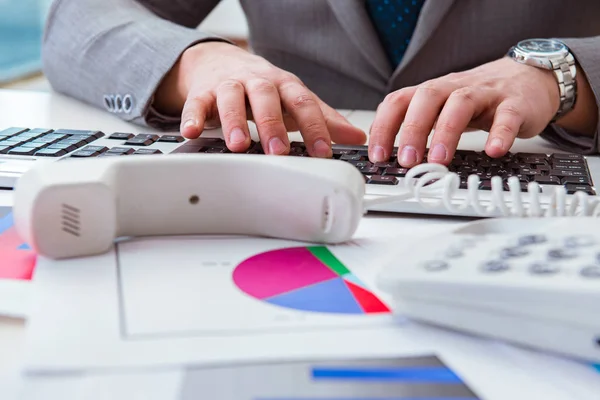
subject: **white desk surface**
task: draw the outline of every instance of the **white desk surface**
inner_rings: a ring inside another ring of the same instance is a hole
[[[117,131],[132,132],[150,132],[151,130],[127,123],[102,110],[89,107],[75,100],[52,93],[24,91],[0,90],[0,130],[14,125],[35,128],[96,129],[108,133]],[[448,228],[465,222],[465,220],[444,217],[405,215],[368,215],[365,230],[375,224],[383,228],[381,233],[389,232],[402,233],[397,230],[409,230],[416,233],[433,233],[441,228]],[[19,359],[23,348],[24,320],[0,318],[0,393],[2,393],[2,377],[17,371]],[[514,150],[521,151],[542,151],[551,152],[557,150],[540,138],[520,141],[515,145]],[[486,138],[486,134],[479,132],[464,134],[460,144],[460,148],[481,150]],[[355,112],[349,113],[349,120],[367,132],[373,115],[371,112]],[[10,191],[0,191],[0,204],[10,202]]]

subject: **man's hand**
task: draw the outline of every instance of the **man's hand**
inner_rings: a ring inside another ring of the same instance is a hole
[[[262,146],[266,154],[284,155],[289,153],[290,147],[288,131],[300,131],[310,155],[317,157],[331,157],[331,141],[346,144],[365,144],[366,134],[353,126],[342,116],[307,89],[297,77],[274,66],[262,58],[251,54],[233,45],[219,42],[209,42],[199,44],[185,51],[177,64],[164,80],[156,95],[155,106],[162,112],[174,115],[182,113],[181,133],[185,137],[193,139],[199,137],[206,126],[221,126],[228,148],[234,152],[243,152],[249,148],[251,141],[247,121],[252,119],[256,124]]]
[[[404,167],[410,168],[422,162],[430,133],[435,128],[428,155],[428,161],[447,165],[452,159],[462,133],[469,128],[480,129],[490,132],[484,151],[491,157],[500,157],[508,152],[516,138],[528,138],[540,134],[554,117],[560,105],[559,88],[552,72],[520,64],[508,58],[504,58],[467,71],[452,74],[426,82],[418,86],[405,88],[389,94],[379,107],[370,133],[369,156],[374,163],[390,158],[395,139],[402,125],[398,145],[398,162]],[[597,116],[597,109],[593,95],[589,99],[589,85],[580,71],[578,78],[580,89],[579,108],[592,106]],[[595,122],[586,125],[586,130],[595,129]]]

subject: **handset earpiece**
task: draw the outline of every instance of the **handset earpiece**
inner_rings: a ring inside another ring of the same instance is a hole
[[[69,258],[100,254],[109,250],[114,241],[117,230],[116,207],[116,200],[111,188],[101,180],[84,180],[63,168],[50,168],[52,172],[68,174],[76,178],[72,181],[53,178],[51,174],[36,170],[26,173],[20,178],[15,187],[15,194],[13,210],[15,227],[22,238],[40,255],[55,259]]]

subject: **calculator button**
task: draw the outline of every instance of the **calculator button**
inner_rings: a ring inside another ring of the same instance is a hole
[[[591,266],[587,266],[583,268],[582,268],[580,272],[583,277],[590,278],[596,278],[596,279],[600,278],[600,266],[597,266],[593,265]]]
[[[583,235],[581,236],[575,236],[569,237],[565,239],[565,245],[570,248],[587,247],[594,245],[596,243],[595,238],[591,235]]]
[[[548,257],[551,259],[570,259],[578,257],[578,253],[571,249],[553,249],[548,252]]]
[[[487,272],[501,272],[509,270],[510,268],[509,264],[503,261],[493,260],[494,261],[489,261],[483,264],[482,269]]]
[[[522,236],[518,241],[519,245],[525,246],[528,245],[546,243],[547,239],[545,235],[528,235],[526,236]]]
[[[501,257],[505,259],[514,258],[519,258],[527,256],[529,254],[529,250],[527,248],[523,247],[514,247],[510,248],[506,248],[501,251]]]
[[[561,270],[560,269],[557,265],[553,264],[545,263],[535,263],[530,266],[529,270],[532,274],[539,275],[548,275],[557,273]]]
[[[449,268],[449,264],[447,262],[439,260],[434,260],[432,261],[428,261],[424,263],[424,268],[428,271],[435,272],[445,270]]]

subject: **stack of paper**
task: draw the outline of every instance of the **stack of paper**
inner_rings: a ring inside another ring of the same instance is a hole
[[[29,323],[22,399],[155,399],[182,400],[203,398],[252,400],[257,399],[457,399],[513,400],[539,398],[547,400],[597,400],[600,389],[600,375],[590,366],[406,321],[390,312],[390,300],[373,286],[381,261],[391,246],[409,245],[415,237],[389,235],[390,230],[372,227],[366,219],[352,243],[336,246],[321,246],[280,240],[234,237],[143,238],[118,243],[110,253],[94,257],[56,262],[41,258],[36,269],[36,289]]]

